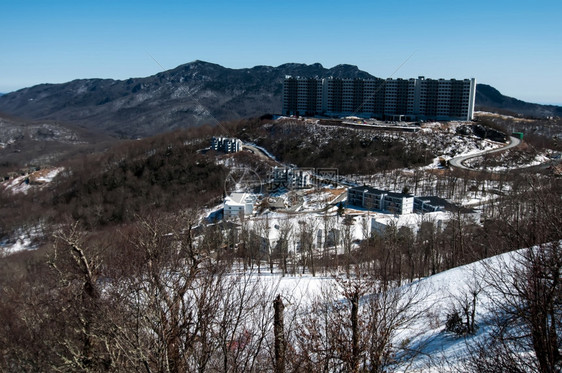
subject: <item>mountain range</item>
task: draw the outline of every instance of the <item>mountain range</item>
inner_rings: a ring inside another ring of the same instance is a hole
[[[207,124],[215,124],[221,121],[281,112],[282,85],[285,75],[322,77],[375,78],[369,73],[359,70],[357,66],[343,64],[328,69],[318,63],[310,64],[287,63],[277,67],[265,66],[256,66],[252,68],[232,69],[202,61],[194,61],[148,77],[123,80],[103,79],[82,79],[60,84],[41,84],[2,95],[0,99],[0,112],[28,120],[53,120],[78,125],[123,138],[143,137],[179,128]],[[529,103],[505,96],[489,85],[478,84],[476,94],[476,108],[489,111],[504,111],[533,116],[562,116],[562,107]]]

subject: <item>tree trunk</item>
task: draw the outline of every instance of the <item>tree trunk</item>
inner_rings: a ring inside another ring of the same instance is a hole
[[[285,350],[284,327],[284,305],[279,294],[273,303],[274,307],[274,340],[275,362],[275,373],[285,373]]]
[[[359,329],[358,316],[359,296],[359,292],[355,291],[352,295],[351,300],[351,306],[352,304],[351,313],[352,339],[352,347],[351,368],[351,372],[358,372],[359,368],[360,353],[359,348]]]

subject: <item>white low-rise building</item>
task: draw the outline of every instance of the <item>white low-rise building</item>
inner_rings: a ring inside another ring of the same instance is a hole
[[[431,221],[440,229],[442,229],[443,225],[451,219],[451,213],[439,211],[425,214],[417,214],[393,215],[376,213],[371,218],[371,233],[376,234],[384,234],[384,233],[388,227],[392,226],[398,229],[405,227],[410,228],[415,234],[420,228],[423,221]]]
[[[225,198],[224,203],[224,219],[234,219],[239,217],[244,216],[252,215],[255,202],[256,202],[256,196],[252,194],[248,193],[242,193],[236,192]]]

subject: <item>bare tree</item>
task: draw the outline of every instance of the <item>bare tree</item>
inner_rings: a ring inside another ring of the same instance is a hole
[[[328,209],[325,209],[322,221],[323,223],[322,227],[323,229],[323,252],[324,270],[324,274],[326,274],[328,269],[329,261],[329,256],[330,258],[329,251],[330,241],[334,241],[330,237],[331,233],[333,235],[334,223],[335,218],[328,213]]]
[[[280,295],[279,294],[273,302],[274,310],[274,333],[275,355],[275,373],[285,373],[285,353],[286,349],[284,333],[284,305]]]
[[[558,242],[540,245],[511,254],[511,261],[502,261],[487,269],[487,285],[491,288],[490,295],[493,301],[494,329],[486,341],[472,349],[472,368],[477,369],[484,369],[495,371],[509,367],[522,371],[545,372],[550,373],[559,372],[562,367],[562,357],[561,353],[562,343],[562,284],[560,280],[562,271],[562,257],[560,253],[561,246]],[[501,359],[489,353],[496,354],[501,351]]]
[[[282,275],[285,276],[288,272],[288,267],[287,265],[289,253],[289,243],[292,236],[292,232],[293,228],[291,223],[288,219],[284,219],[279,221],[279,236],[278,240],[276,244],[278,254],[280,258],[280,267],[282,271]]]
[[[489,296],[493,301],[490,311],[494,316],[494,328],[487,340],[472,349],[471,365],[473,370],[490,371],[509,369],[513,371],[558,372],[562,369],[562,284],[560,280],[562,272],[562,260],[560,238],[562,223],[562,207],[559,181],[550,179],[539,182],[533,179],[528,179],[517,186],[517,194],[506,200],[500,212],[501,220],[497,220],[497,229],[494,237],[490,237],[496,245],[501,245],[503,250],[511,248],[516,249],[522,245],[527,246],[502,257],[485,268],[485,272],[482,276],[489,289]]]
[[[432,275],[438,272],[440,259],[439,252],[437,245],[437,238],[438,230],[436,222],[432,219],[423,216],[416,238],[416,247],[418,251],[418,257],[420,262],[418,266],[419,270],[419,275],[422,276]]]
[[[103,295],[103,288],[100,281],[104,274],[104,258],[107,247],[98,241],[96,245],[89,247],[87,237],[77,222],[55,233],[53,249],[48,263],[54,272],[54,277],[57,281],[57,286],[53,291],[55,296],[46,307],[61,307],[64,311],[67,327],[59,325],[57,329],[60,334],[59,339],[50,341],[60,346],[59,352],[60,362],[55,369],[65,370],[100,371],[109,371],[117,365],[123,363],[114,333],[114,325],[106,320],[112,311],[121,308],[112,298]],[[45,320],[37,319],[33,322],[41,323]],[[56,323],[64,320],[57,319]]]
[[[346,216],[342,222],[341,226],[342,230],[342,236],[341,238],[345,256],[345,271],[349,277],[351,264],[354,259],[352,255],[353,231],[354,218],[350,216]]]
[[[121,277],[114,292],[127,295],[122,301],[126,304],[126,321],[118,334],[122,345],[134,352],[139,365],[148,371],[176,372],[193,371],[254,371],[257,365],[267,361],[266,341],[270,333],[272,316],[270,291],[255,280],[256,273],[243,271],[239,274],[200,251],[192,239],[192,227],[194,222],[184,216],[178,226],[173,219],[170,223],[164,219],[143,220],[125,235],[130,238],[128,249],[135,252],[136,256],[132,255],[131,269]]]
[[[271,307],[273,300],[272,289],[257,282],[256,273],[229,274],[222,279],[219,286],[220,290],[217,294],[210,293],[216,312],[210,315],[211,338],[212,346],[209,363],[205,370],[212,371],[239,372],[255,371],[259,364],[263,369],[265,361],[269,363],[268,337],[271,333],[273,313]]]
[[[302,268],[303,274],[307,266],[314,277],[316,275],[315,260],[315,249],[314,240],[316,229],[316,222],[313,220],[300,220],[299,223],[298,240],[299,238],[299,246],[302,256]]]
[[[417,306],[424,297],[424,292],[419,284],[406,288],[393,287],[388,283],[356,273],[348,278],[339,279],[323,291],[322,296],[313,303],[311,308],[302,321],[302,334],[297,336],[298,346],[294,363],[302,370],[313,369],[324,371],[344,371],[355,372],[362,371],[381,372],[407,365],[416,354],[410,340],[396,341],[398,331],[420,321],[424,311]]]
[[[447,319],[446,329],[459,335],[475,334],[477,326],[475,321],[476,317],[476,311],[478,303],[478,299],[483,290],[481,279],[476,275],[466,284],[466,288],[456,294],[451,294],[452,302],[452,307],[448,314]]]
[[[87,244],[86,237],[76,224],[58,231],[56,242],[46,257],[41,254],[28,258],[25,267],[13,273],[14,277],[12,282],[2,281],[0,309],[3,325],[0,335],[0,371],[111,371],[122,359],[116,351],[111,325],[105,319],[115,307],[111,299],[103,296],[99,282],[103,272],[100,259],[104,254],[104,249],[90,250]]]
[[[266,214],[265,217],[258,226],[258,234],[265,238],[265,245],[266,245],[265,249],[267,253],[268,263],[269,263],[270,273],[273,273],[273,256],[271,244],[270,239],[271,226],[269,218],[269,214]]]

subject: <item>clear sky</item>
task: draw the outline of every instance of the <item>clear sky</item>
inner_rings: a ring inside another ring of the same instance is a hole
[[[0,4],[0,92],[6,92],[41,83],[58,83],[80,78],[107,78],[122,79],[152,75],[162,70],[151,56],[167,69],[195,60],[202,60],[233,68],[267,65],[277,66],[286,62],[319,63],[328,68],[345,62],[380,77],[476,78],[478,82],[492,85],[504,94],[532,102],[562,104],[562,1],[475,0],[470,2],[430,0],[343,1],[317,0],[259,1],[189,1],[50,0],[3,0]]]

